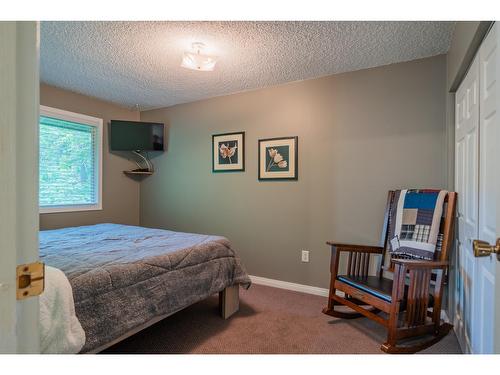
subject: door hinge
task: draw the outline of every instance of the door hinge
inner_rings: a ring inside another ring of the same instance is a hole
[[[35,262],[28,264],[18,265],[16,269],[16,291],[17,300],[27,299],[26,298],[40,295],[44,291],[45,281],[45,274],[44,263],[40,262]]]

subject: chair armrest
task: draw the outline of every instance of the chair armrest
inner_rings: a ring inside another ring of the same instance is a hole
[[[338,249],[339,251],[354,252],[373,253],[380,254],[383,252],[383,248],[379,246],[358,245],[350,244],[346,244],[336,243],[329,241],[328,240],[327,244]]]
[[[438,269],[444,269],[448,268],[449,263],[446,261],[428,261],[424,260],[402,259],[392,259],[391,261],[395,264],[402,265],[409,269],[421,268]]]

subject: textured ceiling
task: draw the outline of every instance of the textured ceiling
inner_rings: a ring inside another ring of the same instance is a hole
[[[49,84],[131,107],[138,105],[141,110],[172,105],[289,82],[378,66],[446,53],[449,47],[454,26],[454,22],[41,22],[41,80]],[[218,55],[219,59],[214,72],[191,71],[180,67],[183,50],[190,50],[191,42],[204,42],[207,47],[206,53]]]

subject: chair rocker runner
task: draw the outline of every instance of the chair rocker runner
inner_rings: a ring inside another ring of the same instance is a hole
[[[339,318],[350,319],[366,316],[387,328],[387,341],[381,345],[381,350],[388,353],[414,353],[433,345],[445,336],[453,326],[440,320],[444,284],[448,266],[448,259],[452,243],[457,194],[451,191],[446,194],[443,205],[443,216],[438,224],[441,246],[437,245],[432,260],[420,259],[412,259],[408,256],[389,252],[390,240],[389,236],[391,221],[396,220],[395,215],[398,203],[397,198],[398,192],[390,191],[388,195],[380,246],[370,246],[343,244],[332,242],[327,242],[331,247],[331,278],[328,301],[328,306],[323,309],[323,313]],[[382,257],[377,276],[369,276],[370,263],[373,253]],[[347,268],[340,273],[340,253],[348,253]],[[400,344],[400,340],[424,337],[407,345]],[[336,310],[335,307],[340,305],[346,306],[355,311],[348,312]],[[392,273],[393,279],[384,277],[384,273]],[[343,292],[344,296],[338,295],[337,291]],[[381,312],[387,313],[384,315],[377,315]]]

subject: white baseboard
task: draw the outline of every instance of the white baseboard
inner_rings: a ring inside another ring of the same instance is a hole
[[[268,286],[283,289],[295,291],[310,294],[327,297],[329,293],[328,289],[311,286],[272,279],[257,276],[249,275],[252,282],[258,285]]]

